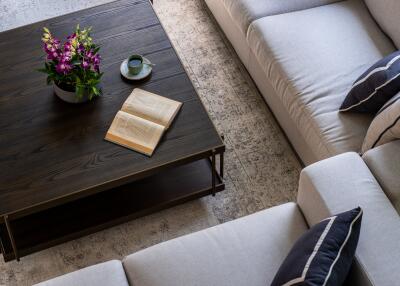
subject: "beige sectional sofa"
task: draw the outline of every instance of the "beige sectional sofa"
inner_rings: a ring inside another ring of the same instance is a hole
[[[399,20],[400,8],[400,1],[394,0],[377,1],[373,0],[367,1],[377,18],[373,18],[363,0],[348,0],[342,1],[324,0],[205,0],[208,6],[245,65],[299,155],[306,165],[344,152],[354,151],[359,152],[367,130],[372,119],[370,115],[350,113],[340,114],[338,110],[354,81],[375,62],[397,49],[392,40],[384,32],[400,38]],[[380,22],[385,30],[381,29]]]
[[[395,286],[400,280],[400,221],[399,192],[400,180],[396,169],[387,169],[382,177],[380,165],[386,154],[395,154],[398,163],[400,159],[400,142],[392,142],[366,153],[364,160],[356,153],[345,153],[316,163],[304,169],[301,173],[297,203],[290,203],[279,206],[227,223],[156,245],[133,254],[120,261],[114,260],[77,271],[37,285],[40,286],[65,286],[69,285],[86,286],[178,286],[182,285],[248,286],[269,285],[282,262],[297,238],[311,226],[331,215],[359,206],[363,208],[364,214],[355,261],[346,285],[359,286]],[[380,180],[386,182],[388,189],[381,189]],[[390,193],[390,201],[384,192]],[[392,205],[396,201],[397,211]],[[386,176],[392,179],[386,181]],[[376,169],[377,173],[370,172]]]

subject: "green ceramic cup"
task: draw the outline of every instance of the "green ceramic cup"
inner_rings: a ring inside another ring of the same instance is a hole
[[[130,74],[135,75],[139,74],[142,71],[143,67],[143,57],[140,55],[136,55],[129,56],[127,64],[128,68]]]

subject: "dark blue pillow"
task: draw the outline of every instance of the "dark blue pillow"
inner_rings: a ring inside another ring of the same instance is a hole
[[[358,241],[360,231],[362,216],[362,208],[357,208],[328,218],[315,225],[299,238],[285,259],[274,279],[271,286],[289,286],[293,285],[322,286],[341,286],[346,278],[353,260]]]
[[[397,51],[384,58],[376,63],[357,79],[345,99],[340,109],[341,112],[350,111],[365,113],[376,113],[381,109],[384,104],[400,91],[400,51]]]

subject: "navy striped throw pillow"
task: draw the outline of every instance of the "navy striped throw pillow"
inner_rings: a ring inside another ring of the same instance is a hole
[[[379,111],[382,106],[390,99],[400,91],[400,51],[397,51],[377,62],[355,81],[349,93],[346,97],[340,109],[341,112],[350,111],[365,113],[370,113],[374,114]]]
[[[298,286],[302,285],[329,286],[341,286],[345,280],[350,269],[358,242],[362,217],[362,208],[356,208],[354,209],[328,218],[315,225],[299,238],[285,259],[274,279],[271,286],[290,286],[294,285]]]

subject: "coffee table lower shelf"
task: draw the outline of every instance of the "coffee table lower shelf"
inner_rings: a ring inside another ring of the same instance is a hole
[[[215,189],[212,188],[212,167],[209,159],[203,159],[189,164],[169,169],[158,174],[118,188],[106,191],[20,218],[8,221],[15,241],[15,245],[19,257],[101,230],[169,207],[224,190],[225,186],[217,171]],[[6,262],[16,258],[4,223],[0,223],[0,235],[1,249]]]

